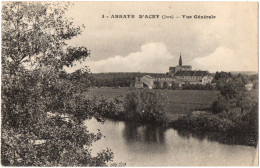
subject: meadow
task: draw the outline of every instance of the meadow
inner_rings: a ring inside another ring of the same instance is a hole
[[[167,118],[167,119],[171,120],[175,120],[182,116],[192,113],[193,111],[212,108],[211,107],[212,103],[216,100],[219,94],[219,92],[218,91],[206,90],[155,90],[156,92],[160,92],[163,96],[165,99],[165,110]],[[128,87],[117,88],[103,87],[101,88],[91,88],[89,92],[84,93],[86,97],[92,97],[96,96],[98,97],[102,96],[109,100],[111,100],[119,96],[123,96],[123,97],[132,89]]]

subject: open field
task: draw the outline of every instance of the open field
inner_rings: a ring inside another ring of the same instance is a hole
[[[161,92],[162,96],[163,94],[165,98],[165,109],[167,117],[169,120],[173,120],[178,118],[179,117],[190,113],[196,110],[210,108],[213,102],[216,100],[219,93],[218,91],[202,90],[157,90],[155,91]],[[117,89],[111,88],[93,88],[88,92],[84,94],[88,97],[99,96],[103,96],[110,100],[114,98],[119,96],[123,96],[127,94],[127,92],[131,90],[130,88],[115,88]]]

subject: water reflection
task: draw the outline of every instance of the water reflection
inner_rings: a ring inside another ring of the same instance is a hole
[[[125,126],[122,132],[122,134],[125,140],[130,143],[136,141],[140,141],[141,139],[140,133],[138,133],[138,127],[140,127],[140,125],[133,123],[129,122],[125,122]]]
[[[133,143],[131,142],[141,141],[147,143],[153,143],[164,144],[165,142],[165,137],[164,133],[166,129],[164,126],[156,126],[148,124],[147,125],[143,125],[133,122],[125,122],[125,126],[122,132],[122,134],[124,138],[127,143]]]
[[[243,136],[240,135],[223,133],[211,132],[207,131],[209,132],[202,131],[192,132],[188,130],[177,130],[177,134],[182,137],[186,138],[190,138],[190,137],[198,139],[200,141],[206,140],[205,139],[210,141],[217,142],[224,144],[228,144],[233,145],[237,144],[238,145],[250,145],[250,142],[247,141],[249,141],[251,137]],[[258,141],[254,139],[252,139],[255,141]],[[252,145],[253,147],[253,144]]]
[[[242,165],[247,166],[251,165],[254,158],[256,149],[254,147],[238,145],[224,145],[215,141],[220,137],[211,135],[210,133],[206,134],[192,134],[187,131],[178,131],[174,129],[167,129],[163,126],[143,125],[133,122],[129,122],[106,120],[103,125],[95,120],[87,120],[85,123],[89,132],[94,132],[99,128],[105,137],[93,144],[92,149],[93,154],[99,152],[104,149],[109,148],[113,151],[115,157],[113,160],[116,162],[126,162],[128,166],[207,166],[219,166]]]
[[[190,131],[186,130],[177,130],[177,134],[182,137],[185,138],[189,138],[187,139],[191,138],[195,138],[199,140],[199,141],[203,141],[206,137],[205,135],[201,134],[192,134]]]

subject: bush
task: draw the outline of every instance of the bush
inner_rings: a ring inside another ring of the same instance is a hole
[[[168,89],[169,88],[169,84],[167,82],[163,82],[163,89]]]
[[[157,122],[155,123],[164,122],[165,120],[165,116],[163,103],[163,99],[162,95],[155,91],[145,89],[143,90],[134,90],[127,94],[124,100],[124,107],[127,119],[131,119],[136,121],[151,122]]]
[[[154,81],[154,89],[160,89],[161,87],[161,85],[159,81]]]
[[[215,101],[212,105],[212,109],[213,113],[217,114],[218,113],[222,113],[223,111],[227,111],[228,109],[228,103],[225,98],[221,97],[219,97],[217,101]]]
[[[171,89],[173,89],[174,90],[179,89],[179,84],[174,82],[172,82],[171,85]]]

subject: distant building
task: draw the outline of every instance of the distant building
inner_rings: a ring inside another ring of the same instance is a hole
[[[204,85],[212,82],[213,78],[214,77],[210,76],[208,71],[192,71],[192,67],[189,65],[182,65],[182,58],[180,54],[179,64],[175,67],[169,67],[169,71],[165,74],[156,74],[146,75],[144,76],[139,80],[136,79],[135,87],[137,88],[146,87],[150,89],[154,88],[155,86],[154,82],[158,81],[161,87],[162,87],[164,82],[167,82],[169,86],[171,86],[173,82],[179,84],[179,86],[181,86],[186,83],[193,84],[199,84]]]
[[[179,71],[175,73],[174,76],[178,81],[181,81],[185,83],[194,84],[200,84],[204,85],[212,82],[213,78],[212,76],[209,76],[209,72],[207,71]]]
[[[179,63],[180,64],[175,67],[169,67],[169,73],[173,75],[177,72],[180,71],[191,71],[192,70],[192,66],[188,65],[182,65],[182,58],[180,53]]]
[[[167,82],[170,87],[171,85],[171,83],[175,80],[172,77],[166,74],[153,74],[149,75],[145,75],[145,76],[141,78],[141,80],[144,84],[144,87],[148,87],[150,89],[154,88],[154,83],[155,81],[159,82],[160,85],[163,86],[163,83],[166,82]]]
[[[141,82],[143,82],[144,87],[149,87],[147,88],[152,89],[154,86],[154,78],[149,75],[146,75],[141,78]]]

